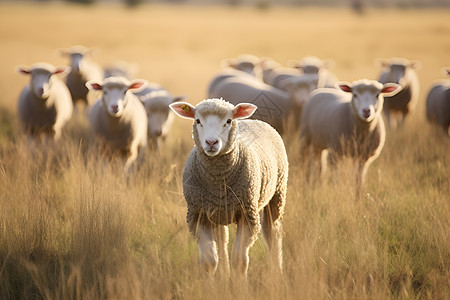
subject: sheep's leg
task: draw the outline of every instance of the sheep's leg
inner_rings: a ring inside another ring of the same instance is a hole
[[[278,220],[274,221],[274,210],[278,210],[278,204],[280,200],[278,195],[275,195],[272,199],[269,205],[266,206],[263,210],[262,223],[261,221],[262,229],[262,234],[270,253],[270,262],[272,269],[277,268],[282,272],[282,228],[281,224]]]
[[[219,259],[217,251],[216,241],[214,239],[213,235],[213,231],[210,225],[204,224],[200,224],[198,230],[198,241],[200,253],[200,261],[205,270],[208,274],[212,274],[216,271],[218,264]]]
[[[360,161],[358,165],[358,168],[356,182],[356,197],[357,199],[361,198],[362,192],[362,190],[364,186],[366,174],[369,166],[371,164],[371,160],[367,160],[369,161]]]
[[[226,226],[218,226],[215,231],[217,237],[218,251],[219,262],[221,266],[220,269],[224,271],[226,276],[230,276],[229,258],[227,244],[228,246],[228,227]]]
[[[130,153],[126,161],[124,168],[124,174],[128,176],[131,170],[131,167],[138,157],[138,147],[136,144],[132,144],[130,148]]]
[[[248,252],[255,239],[254,234],[253,235],[245,217],[241,217],[237,224],[236,238],[233,246],[231,258],[231,263],[234,270],[241,276],[246,277],[248,268],[249,260]]]

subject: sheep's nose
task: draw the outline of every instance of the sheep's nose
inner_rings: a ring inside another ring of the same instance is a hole
[[[212,146],[218,143],[218,142],[217,138],[216,140],[206,140],[206,143],[210,145],[211,146]]]
[[[364,116],[367,117],[369,117],[371,113],[370,109],[366,108],[365,107],[362,111]]]
[[[38,88],[38,91],[39,95],[43,95],[44,93],[44,89],[42,88]]]
[[[118,111],[118,105],[111,105],[111,107],[114,113],[117,113]]]
[[[154,135],[155,136],[161,136],[162,134],[162,130],[155,130],[153,131]]]

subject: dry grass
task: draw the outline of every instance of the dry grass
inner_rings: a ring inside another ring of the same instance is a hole
[[[365,299],[410,298],[448,299],[450,295],[450,239],[449,235],[450,173],[450,141],[437,133],[424,120],[424,96],[433,80],[440,77],[439,68],[449,65],[450,35],[449,10],[370,11],[365,17],[355,16],[345,10],[276,8],[263,12],[245,8],[240,9],[166,6],[149,6],[132,12],[118,7],[95,6],[87,8],[77,6],[0,4],[0,89],[2,93],[0,100],[0,299],[300,299]],[[378,57],[402,56],[422,61],[420,76],[423,89],[420,106],[406,127],[390,133],[383,153],[369,170],[366,198],[354,201],[353,176],[350,165],[342,165],[337,175],[320,184],[310,182],[305,178],[302,158],[297,155],[298,143],[295,138],[286,139],[290,162],[290,177],[287,208],[284,220],[284,255],[285,272],[283,281],[267,271],[267,252],[263,243],[259,240],[251,250],[248,284],[207,278],[198,265],[198,250],[185,225],[186,208],[181,189],[181,174],[185,159],[192,145],[190,127],[185,121],[178,119],[165,151],[159,156],[149,152],[144,166],[126,183],[121,174],[121,162],[99,157],[91,146],[88,124],[83,115],[78,115],[70,124],[62,142],[55,150],[40,149],[31,154],[27,149],[26,139],[19,130],[15,106],[20,89],[27,79],[14,72],[14,66],[43,60],[59,64],[66,63],[52,50],[81,43],[100,50],[95,59],[103,64],[119,59],[139,63],[141,77],[162,84],[175,94],[186,94],[194,104],[204,97],[208,81],[217,70],[221,59],[247,53],[273,57],[281,62],[311,54],[335,60],[335,71],[340,78],[349,81],[363,77],[374,78],[378,72],[372,61]]]

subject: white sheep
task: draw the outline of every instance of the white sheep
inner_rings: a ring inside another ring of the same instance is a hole
[[[378,80],[382,83],[387,83],[391,82],[401,85],[401,90],[393,96],[387,97],[384,109],[384,115],[385,115],[388,128],[393,127],[392,120],[396,121],[397,126],[402,125],[407,115],[413,112],[417,104],[420,90],[420,83],[415,69],[418,67],[419,63],[402,58],[391,58],[390,60],[382,59],[377,59],[376,63],[380,64],[383,69]],[[401,118],[396,117],[399,113]]]
[[[209,99],[201,102],[196,107],[184,102],[177,102],[170,105],[171,109],[178,115],[184,118],[193,119],[193,136],[195,144],[186,162],[183,174],[183,192],[188,206],[187,221],[190,232],[198,239],[201,263],[208,273],[214,273],[219,263],[219,256],[228,271],[228,255],[227,248],[228,236],[227,225],[237,223],[236,239],[232,250],[231,259],[232,268],[239,274],[246,276],[249,262],[248,251],[255,241],[260,229],[271,253],[271,262],[278,270],[282,269],[282,236],[281,219],[285,205],[288,175],[288,161],[283,141],[277,132],[268,124],[258,120],[242,120],[251,116],[258,107],[247,103],[242,103],[235,106],[221,99]]]
[[[443,129],[444,133],[450,136],[450,80],[443,80],[433,84],[427,96],[426,105],[426,112],[427,120]],[[447,75],[450,75],[450,69],[444,70]]]
[[[88,89],[86,86],[86,82],[93,80],[100,81],[104,78],[104,73],[101,67],[97,64],[91,61],[89,57],[93,50],[87,48],[83,46],[74,46],[68,49],[59,49],[60,55],[69,57],[70,61],[71,71],[66,78],[66,83],[71,93],[74,106],[78,101],[82,101],[86,106],[90,105],[93,100],[88,94]]]
[[[333,60],[327,59],[322,60],[314,56],[307,56],[298,61],[291,61],[289,64],[296,68],[300,70],[305,74],[317,74],[319,78],[318,87],[334,88],[338,80],[335,74],[332,73],[329,69],[333,64]]]
[[[171,103],[183,100],[186,97],[182,96],[173,97],[167,90],[154,90],[140,97],[141,102],[144,104],[148,119],[148,138],[155,149],[160,149],[162,143],[165,139],[173,122],[173,114],[169,107]]]
[[[256,77],[261,77],[260,70],[259,71],[258,67],[260,64],[260,59],[257,57],[253,55],[249,54],[243,54],[235,58],[231,58],[225,59],[221,62],[222,67],[227,68],[229,67],[249,74]]]
[[[109,77],[100,82],[94,81],[87,82],[86,85],[89,89],[103,92],[101,98],[95,103],[90,112],[89,119],[91,126],[93,132],[107,148],[127,154],[127,159],[124,168],[125,175],[128,175],[132,166],[138,158],[143,158],[147,144],[147,131],[148,125],[147,116],[143,105],[133,93],[144,87],[146,82],[143,80],[134,80],[130,81],[122,77]]]
[[[47,63],[37,63],[29,67],[18,67],[18,71],[23,74],[30,75],[30,79],[29,84],[24,87],[19,97],[18,104],[18,114],[21,122],[30,137],[45,133],[56,140],[60,139],[62,129],[71,118],[73,111],[72,101],[69,90],[63,81],[55,75],[59,75],[64,76],[70,71],[70,67],[56,67]]]
[[[256,78],[249,76],[230,76],[217,83],[208,96],[211,98],[223,98],[235,105],[242,102],[249,102],[258,106],[258,111],[254,114],[252,118],[259,119],[268,123],[274,127],[280,134],[284,134],[287,126],[293,122],[294,128],[298,128],[298,114],[305,100],[303,91],[305,87],[301,82],[304,78],[297,77],[285,80],[284,84],[288,87],[289,92],[269,85]],[[306,86],[310,92],[309,85]]]
[[[302,112],[301,132],[300,136],[303,154],[307,154],[307,150],[312,148],[316,161],[320,161],[323,150],[328,150],[328,162],[334,163],[343,156],[349,156],[358,162],[357,183],[357,191],[359,192],[363,184],[368,167],[380,154],[385,142],[385,128],[381,113],[384,101],[383,96],[391,96],[401,88],[397,84],[391,83],[384,84],[373,80],[362,79],[354,82],[352,84],[343,82],[337,84],[340,89],[320,88],[312,92]],[[325,172],[327,161],[322,159],[322,176]]]

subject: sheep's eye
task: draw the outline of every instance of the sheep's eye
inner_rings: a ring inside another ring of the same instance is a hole
[[[201,123],[199,119],[196,119],[196,123],[199,124]]]
[[[228,119],[227,122],[227,124],[230,124],[232,120],[230,119]]]

